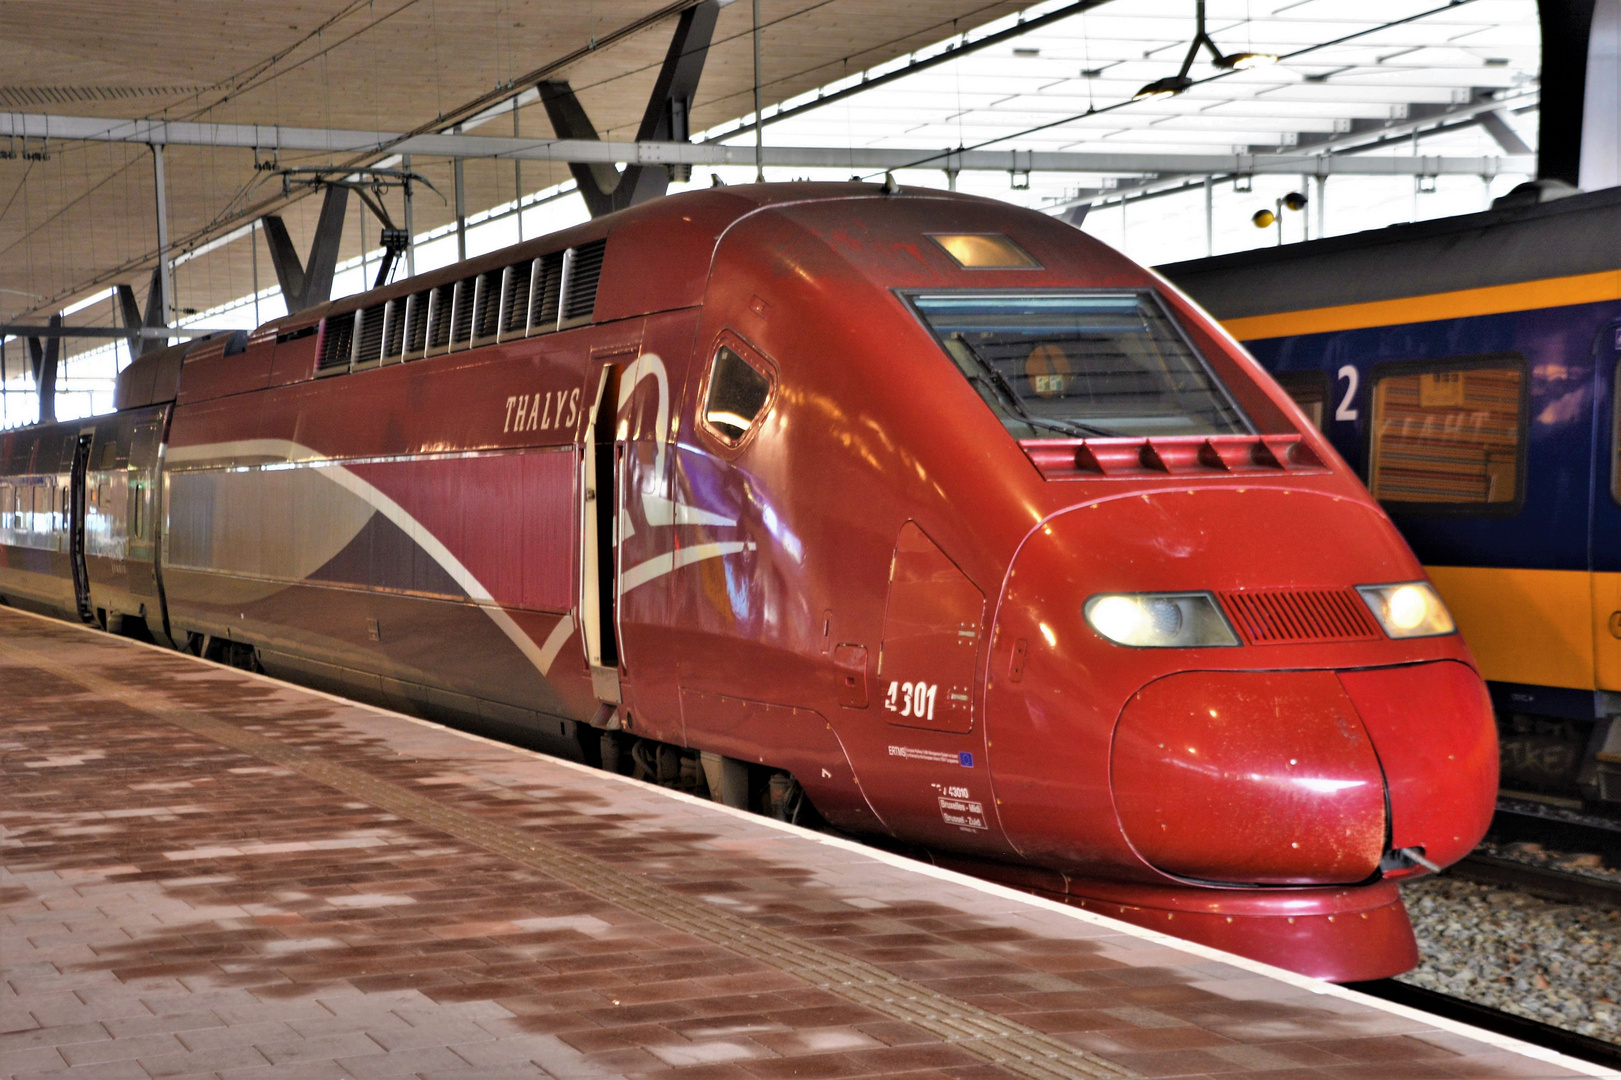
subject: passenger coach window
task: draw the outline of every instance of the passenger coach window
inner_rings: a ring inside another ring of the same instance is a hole
[[[1246,433],[1250,428],[1217,379],[1150,291],[985,293],[965,292],[911,295],[911,303],[962,372],[1011,433],[1020,438],[1204,435]]]
[[[1612,424],[1612,497],[1617,503],[1621,503],[1621,361],[1617,361],[1611,400]],[[1621,342],[1621,331],[1617,331],[1619,344]]]
[[[770,395],[771,378],[730,347],[723,344],[717,349],[709,378],[703,418],[706,426],[729,446],[738,446],[764,410]]]
[[[1510,506],[1520,500],[1525,378],[1521,360],[1505,359],[1468,366],[1452,364],[1374,374],[1369,486],[1375,497],[1384,503],[1413,508]]]
[[[1276,380],[1319,430],[1323,426],[1325,403],[1327,395],[1327,380],[1325,372],[1288,372],[1275,374]]]

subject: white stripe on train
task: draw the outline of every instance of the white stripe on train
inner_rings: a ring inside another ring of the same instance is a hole
[[[390,497],[339,462],[295,441],[276,439],[249,439],[168,449],[167,464],[230,461],[237,465],[280,466],[308,465],[375,509],[420,546],[495,623],[542,675],[547,675],[564,645],[574,636],[576,620],[574,611],[562,615],[542,646],[525,633],[475,576],[435,535]],[[649,559],[620,575],[619,595],[687,565],[755,548],[752,542],[727,542],[695,545]],[[657,501],[668,504],[671,523],[690,524],[696,516],[706,524],[736,524],[732,520],[663,499]],[[367,462],[400,459],[379,457]]]

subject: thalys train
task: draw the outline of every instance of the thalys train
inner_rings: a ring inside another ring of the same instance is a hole
[[[116,414],[3,434],[3,599],[426,716],[516,728],[559,753],[789,818],[810,819],[1091,910],[1335,980],[1372,979],[1411,967],[1417,951],[1396,883],[1466,855],[1490,823],[1499,760],[1489,696],[1468,649],[1409,547],[1330,442],[1229,335],[1161,278],[1040,213],[963,195],[852,183],[733,187],[681,194],[259,327],[141,356],[118,377]]]
[[[1161,268],[1227,326],[1310,414],[1395,520],[1456,619],[1490,687],[1498,719],[1504,792],[1570,807],[1575,800],[1614,811],[1621,800],[1621,428],[1616,405],[1621,384],[1621,187],[1516,206],[1513,195],[1488,212]]]

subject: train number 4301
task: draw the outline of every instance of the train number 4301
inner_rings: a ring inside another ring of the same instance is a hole
[[[889,684],[885,701],[885,709],[898,713],[903,717],[915,717],[933,721],[938,685],[919,681],[902,683],[893,681]]]

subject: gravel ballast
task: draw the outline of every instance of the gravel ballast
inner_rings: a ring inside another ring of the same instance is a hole
[[[1418,968],[1399,977],[1400,981],[1621,1045],[1621,909],[1554,902],[1501,886],[1480,884],[1451,877],[1425,877],[1403,885],[1402,891],[1417,937],[1421,959]]]

